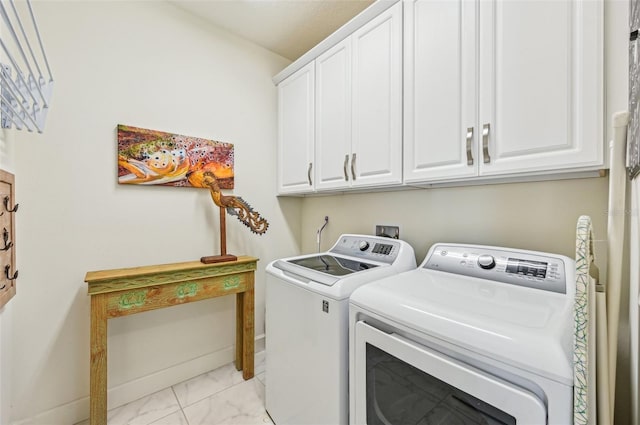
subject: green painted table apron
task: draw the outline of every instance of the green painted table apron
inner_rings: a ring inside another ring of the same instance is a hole
[[[242,370],[244,380],[251,379],[254,374],[254,276],[258,259],[241,255],[236,261],[223,263],[205,264],[198,261],[110,270],[87,272],[85,279],[91,299],[90,353],[90,425],[107,425],[107,323],[108,319],[191,302],[233,294],[236,294],[236,339],[235,362],[237,370]]]

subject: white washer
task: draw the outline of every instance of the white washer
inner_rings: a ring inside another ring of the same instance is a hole
[[[328,252],[277,260],[267,265],[266,300],[266,409],[277,425],[332,424],[346,424],[348,420],[348,299],[353,290],[372,281],[415,268],[416,262],[413,248],[404,241],[372,236],[344,234]]]
[[[350,423],[355,424],[469,424],[566,425],[572,423],[573,403],[573,306],[575,294],[575,262],[567,257],[552,254],[495,247],[452,244],[435,244],[419,268],[372,283],[355,291],[350,299]]]

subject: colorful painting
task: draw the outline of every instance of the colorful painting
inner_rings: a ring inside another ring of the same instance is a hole
[[[118,183],[125,184],[160,185],[208,188],[203,182],[205,172],[213,173],[221,189],[234,189],[234,153],[233,144],[123,125],[118,125]]]

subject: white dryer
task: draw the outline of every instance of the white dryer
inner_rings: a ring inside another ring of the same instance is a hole
[[[277,260],[267,265],[266,300],[266,409],[277,425],[296,424],[333,425],[346,424],[348,419],[348,299],[353,290],[372,281],[415,268],[416,262],[413,248],[404,241],[373,236],[346,234],[340,237],[331,249],[327,252]]]
[[[372,283],[355,291],[350,299],[350,423],[355,424],[469,424],[566,425],[572,423],[573,405],[573,306],[575,294],[574,261],[567,257],[552,254],[495,247],[452,244],[435,244],[419,268]]]

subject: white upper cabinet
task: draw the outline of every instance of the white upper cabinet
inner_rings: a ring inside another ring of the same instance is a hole
[[[310,63],[282,82],[278,86],[278,193],[283,194],[303,193],[313,191],[313,160],[314,138],[314,63]]]
[[[406,182],[441,180],[476,176],[478,170],[478,155],[476,141],[477,100],[476,89],[476,3],[468,0],[419,0],[405,5],[404,74],[404,173]]]
[[[323,54],[316,59],[316,190],[324,190],[354,187],[398,184],[402,181],[402,4],[399,2],[363,26],[346,39]]]
[[[349,185],[350,176],[348,168],[351,155],[351,39],[346,39],[316,59],[316,147],[315,151],[316,165],[316,189],[321,190],[345,187]]]
[[[353,34],[352,123],[352,151],[351,156],[352,186],[361,186],[384,185],[402,182],[402,2],[399,2],[364,26]]]
[[[279,194],[302,194],[325,191],[471,181],[479,178],[507,180],[511,178],[590,171],[604,168],[603,93],[603,0],[407,0],[395,2],[379,0],[277,76],[279,100]]]
[[[536,0],[493,0],[471,1],[415,0],[407,3],[405,9],[405,146],[404,170],[406,183],[465,179],[474,176],[504,176],[528,173],[553,173],[601,168],[603,164],[602,55],[602,2],[575,0],[540,1]]]
[[[488,134],[482,142],[483,160],[480,164],[480,175],[496,175],[517,172],[549,171],[602,166],[603,162],[603,53],[602,34],[603,28],[602,1],[569,0],[551,1],[525,0],[514,1],[479,1],[480,27],[480,53],[479,57],[480,83],[480,130]]]

